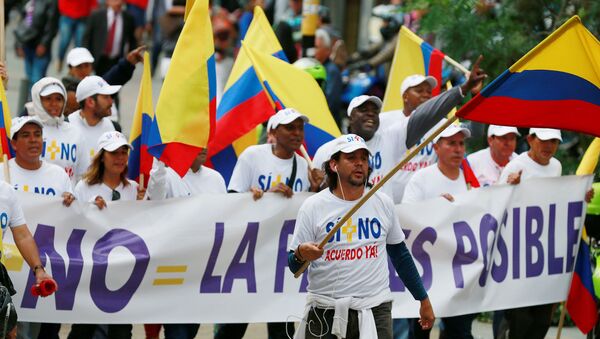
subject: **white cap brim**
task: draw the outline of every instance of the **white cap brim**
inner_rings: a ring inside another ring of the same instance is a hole
[[[465,127],[453,125],[451,125],[443,131],[437,136],[434,138],[433,142],[436,143],[442,138],[445,138],[453,136],[459,133],[463,133],[465,138],[465,139],[471,137],[471,133],[469,129]]]
[[[51,83],[46,86],[40,91],[39,95],[42,97],[48,96],[55,93],[61,94],[64,98],[65,94],[62,87],[55,83]]]
[[[133,146],[131,144],[124,142],[114,142],[116,143],[112,143],[101,148],[109,152],[111,152],[115,151],[121,147],[123,146],[127,146],[130,150],[133,150]]]
[[[353,99],[352,99],[348,107],[347,111],[347,115],[350,116],[352,111],[366,102],[369,101],[373,102],[380,110],[383,104],[383,103],[379,97],[375,96],[362,95]]]
[[[425,76],[416,74],[406,77],[401,86],[401,96],[403,96],[406,91],[411,88],[419,85],[425,82],[427,82],[431,87],[433,89],[437,87],[438,83],[436,78],[432,76]]]
[[[43,130],[43,124],[39,118],[35,116],[27,116],[25,117],[18,117],[13,119],[11,123],[10,134],[10,138],[13,139],[16,134],[26,125],[32,123],[30,124],[34,124],[38,126]]]
[[[509,126],[491,125],[490,125],[488,129],[488,134],[487,132],[488,137],[493,136],[503,136],[512,133],[516,134],[517,136],[521,136],[521,135],[516,127]]]
[[[560,130],[547,128],[531,128],[529,132],[530,135],[534,135],[539,139],[545,141],[549,140],[556,139],[562,142],[562,138]]]

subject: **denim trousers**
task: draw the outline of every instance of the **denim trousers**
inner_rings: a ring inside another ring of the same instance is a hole
[[[63,60],[65,56],[70,43],[74,38],[74,47],[81,47],[84,33],[86,28],[86,17],[77,19],[74,19],[67,16],[60,16],[59,21],[59,36],[60,36],[58,52],[58,59]]]

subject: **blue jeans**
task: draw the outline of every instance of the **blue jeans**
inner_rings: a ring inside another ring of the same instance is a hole
[[[26,75],[30,82],[28,92],[28,96],[31,89],[31,86],[42,78],[46,76],[47,69],[50,62],[50,50],[47,50],[45,55],[38,57],[35,52],[35,47],[24,46],[23,48],[25,56],[24,58],[25,64],[25,71]]]
[[[75,47],[82,47],[82,41],[83,37],[86,27],[86,17],[77,19],[75,19],[65,16],[60,16],[59,21],[59,31],[60,39],[59,43],[58,56],[59,60],[63,60],[65,56],[68,47],[72,39],[74,38]]]
[[[410,329],[409,319],[393,319],[392,326],[393,324],[393,335],[394,339],[408,339],[409,335],[409,327]]]
[[[191,339],[195,338],[199,329],[200,324],[163,324],[165,336],[165,339]]]

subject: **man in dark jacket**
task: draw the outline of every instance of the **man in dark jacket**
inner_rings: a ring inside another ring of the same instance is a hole
[[[87,48],[95,58],[94,65],[97,75],[101,76],[106,72],[122,58],[126,52],[132,50],[138,45],[134,35],[134,22],[132,16],[122,10],[123,0],[106,0],[106,8],[101,9],[92,13],[89,18],[83,40],[83,47]]]

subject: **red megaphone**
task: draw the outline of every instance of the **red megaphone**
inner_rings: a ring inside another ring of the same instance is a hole
[[[32,285],[31,289],[31,293],[33,296],[37,296],[46,297],[50,295],[56,291],[57,290],[57,286],[56,282],[52,279],[44,279],[38,284],[36,284]]]

